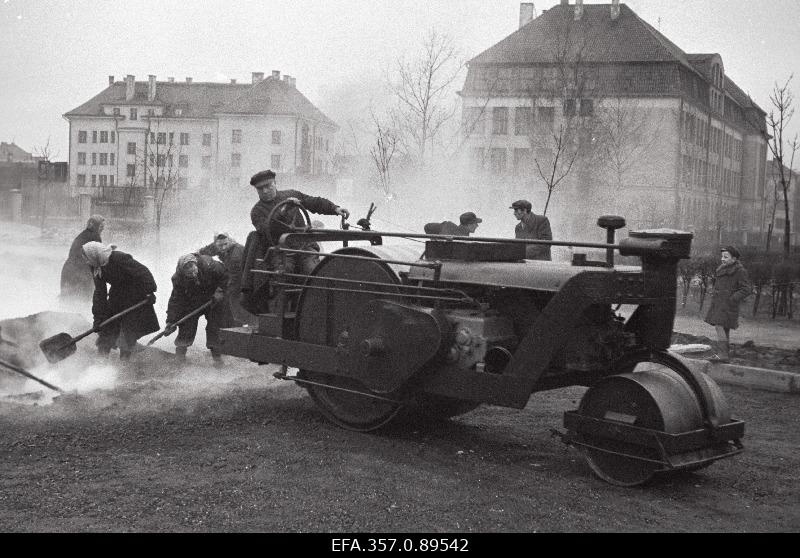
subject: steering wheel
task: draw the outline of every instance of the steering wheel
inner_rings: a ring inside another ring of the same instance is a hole
[[[268,215],[267,220],[267,229],[266,233],[267,239],[271,246],[276,246],[280,237],[284,234],[291,232],[301,232],[311,228],[310,219],[308,212],[299,201],[293,198],[289,198],[280,202],[274,206]],[[296,223],[299,215],[302,224]]]

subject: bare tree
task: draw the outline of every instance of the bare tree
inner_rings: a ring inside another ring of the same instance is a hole
[[[399,102],[399,106],[395,115],[395,124],[409,139],[409,143],[413,145],[420,165],[425,165],[429,151],[445,123],[452,118],[458,107],[448,99],[451,87],[463,69],[463,63],[453,41],[448,35],[439,33],[433,29],[428,32],[420,52],[411,60],[402,58],[397,61],[395,69],[397,76],[391,87]]]
[[[180,165],[181,148],[172,141],[172,137],[167,141],[168,133],[159,131],[158,122],[156,122],[155,129],[149,124],[144,145],[144,155],[142,159],[143,175],[154,198],[156,243],[160,243],[160,234],[165,208],[173,195],[181,178]]]
[[[373,143],[369,149],[370,156],[374,164],[377,177],[381,188],[386,195],[391,194],[391,179],[392,161],[398,148],[399,140],[397,130],[392,127],[381,122],[379,118],[373,112],[372,117],[375,130]]]
[[[58,152],[54,150],[50,143],[49,135],[46,141],[43,145],[34,147],[34,154],[39,160],[37,172],[38,189],[40,220],[40,230],[44,230],[47,213],[47,205],[50,195],[52,179],[52,159],[58,156]]]
[[[767,117],[767,125],[771,132],[772,138],[767,142],[777,167],[776,181],[782,191],[785,216],[784,227],[784,254],[789,255],[791,251],[791,226],[789,216],[789,189],[792,181],[794,157],[800,146],[797,134],[789,140],[784,137],[794,113],[793,96],[789,86],[793,76],[790,76],[784,85],[780,87],[776,82],[769,98],[774,108]]]

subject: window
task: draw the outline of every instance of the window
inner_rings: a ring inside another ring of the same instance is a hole
[[[203,156],[201,162],[201,167],[205,169],[210,168],[211,164],[211,156]]]
[[[136,142],[128,142],[127,145],[127,154],[130,155],[135,155],[136,153]]]
[[[160,153],[157,157],[157,166],[160,167],[165,167],[166,159],[165,155]]]
[[[594,116],[594,109],[593,100],[589,99],[582,99],[580,102],[580,116]]]
[[[115,185],[115,176],[113,175],[109,175],[108,180],[109,186],[114,187]]]
[[[136,108],[130,108],[130,120],[137,120],[138,118],[138,112]]]
[[[97,185],[97,175],[93,174],[91,176],[91,185],[92,187],[96,187]]]
[[[77,186],[80,187],[84,187],[86,184],[86,175],[84,174],[77,174]]]
[[[174,158],[173,154],[169,154],[168,156],[167,154],[167,165],[170,169],[171,168],[174,166]]]
[[[175,116],[181,116],[182,114],[182,108],[178,108],[174,110]]]
[[[555,111],[553,107],[537,107],[537,122],[541,124],[550,126],[554,123],[555,115]]]
[[[111,133],[110,131],[110,143],[114,144],[116,139],[116,134],[113,130]]]
[[[564,99],[563,111],[565,116],[574,116],[576,113],[576,99]]]
[[[105,188],[108,184],[108,176],[106,175],[99,175],[99,186]]]
[[[84,152],[78,152],[77,157],[78,155],[78,164],[81,165],[86,165],[86,153]]]
[[[106,153],[100,153],[100,160],[99,164],[102,166],[107,166],[108,164],[108,154]]]
[[[78,134],[78,143],[87,143],[87,131],[79,131]]]
[[[279,155],[272,155],[271,158],[271,168],[274,169],[280,169],[281,160],[281,156]]]
[[[492,112],[493,132],[494,135],[504,135],[508,133],[508,107],[494,107]]]
[[[127,164],[127,167],[126,176],[131,178],[136,176],[136,165],[134,164]]]
[[[157,135],[157,144],[166,144],[166,133],[164,132],[158,132]]]
[[[92,131],[92,143],[97,143],[98,141],[98,135],[97,131]]]
[[[211,134],[203,134],[202,139],[202,145],[205,146],[210,146],[211,144]]]
[[[115,154],[113,153],[109,153],[109,165],[115,165]]]
[[[531,107],[517,107],[515,110],[515,135],[528,135],[530,132],[533,112]]]
[[[189,145],[189,133],[180,133],[180,145]]]
[[[232,138],[231,143],[238,144],[242,142],[242,133],[241,129],[236,129],[232,130]]]
[[[531,150],[526,148],[514,148],[514,154],[513,169],[514,175],[519,176],[527,174],[531,172]]]
[[[490,151],[490,170],[492,174],[497,175],[505,174],[506,170],[506,149],[502,148],[492,148]]]
[[[108,132],[106,131],[101,131],[100,134],[100,143],[108,143]]]
[[[151,116],[155,116],[155,109],[154,109],[150,108],[152,109],[147,109],[147,115],[153,117]]]
[[[174,132],[170,132],[169,135],[169,145],[174,145]]]
[[[151,153],[149,156],[149,162],[150,166],[154,166],[155,164],[155,155]]]
[[[115,116],[119,116],[120,114],[120,109],[119,107],[115,107],[114,109],[113,107],[113,115]]]
[[[189,159],[188,155],[179,155],[179,167],[186,168],[189,166]]]
[[[241,154],[237,153],[232,153],[231,156],[231,167],[240,167],[241,165]]]
[[[94,165],[92,166],[97,165],[97,153],[92,153],[92,163],[90,164]]]
[[[272,133],[272,144],[275,145],[280,145],[281,143],[281,131],[279,130],[273,130]]]

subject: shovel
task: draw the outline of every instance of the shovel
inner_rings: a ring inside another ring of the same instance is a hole
[[[109,318],[90,330],[83,333],[73,338],[66,332],[59,333],[40,342],[39,346],[47,359],[52,365],[68,357],[77,351],[76,342],[91,334],[99,331],[109,324],[121,318],[127,314],[147,304],[152,304],[151,299],[147,298]]]
[[[63,393],[63,390],[37,377],[23,369],[12,364],[4,361],[0,360],[0,366],[1,366],[20,374],[41,384],[53,390]]]
[[[181,318],[171,326],[176,327],[191,318],[201,313],[211,306],[214,300],[210,300],[204,304]],[[148,342],[146,346],[150,346],[158,340],[167,334],[167,327],[164,330],[154,337]]]

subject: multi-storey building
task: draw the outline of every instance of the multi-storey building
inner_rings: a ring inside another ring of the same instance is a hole
[[[769,231],[772,223],[772,235],[771,250],[782,250],[785,236],[786,211],[787,205],[790,228],[790,246],[796,246],[799,237],[797,229],[798,225],[797,217],[800,213],[800,193],[798,193],[798,181],[797,172],[786,167],[783,168],[783,180],[787,181],[787,195],[784,196],[780,165],[775,161],[771,159],[768,163],[767,185],[762,199],[760,215],[762,222],[761,228],[765,231]]]
[[[137,82],[132,74],[120,82],[109,76],[108,87],[84,104],[64,114],[69,123],[70,184],[75,195],[84,194],[108,199],[114,191],[137,189],[145,193],[151,187],[168,187],[175,190],[222,190],[243,184],[257,171],[270,168],[279,173],[320,175],[328,172],[329,156],[337,126],[310,102],[297,88],[293,77],[274,71],[267,79],[262,72],[253,72],[251,83],[216,83],[168,80],[159,82],[153,74],[146,82]]]
[[[519,29],[471,60],[462,94],[468,163],[500,183],[528,184],[533,196],[545,200],[548,190],[572,211],[576,219],[586,219],[603,211],[624,214],[631,226],[666,226],[694,230],[699,242],[710,244],[723,240],[747,243],[762,232],[761,205],[765,184],[767,141],[765,114],[726,74],[720,54],[687,54],[618,0],[610,4],[585,5],[564,1],[534,18],[532,3],[521,4]],[[541,212],[543,203],[536,203],[533,210]]]

